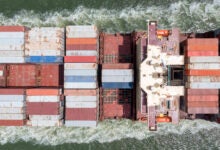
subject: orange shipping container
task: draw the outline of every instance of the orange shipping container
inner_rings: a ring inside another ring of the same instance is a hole
[[[187,96],[187,100],[188,102],[195,101],[199,101],[197,102],[202,101],[210,102],[214,101],[218,101],[219,97],[218,95],[201,95],[203,96],[199,95],[194,96],[196,95],[189,95]]]
[[[188,100],[187,105],[188,103],[188,107],[218,107],[218,101],[191,101],[189,102]]]
[[[27,89],[26,91],[26,95],[33,96],[45,96],[54,95],[52,96],[57,95],[59,96],[60,94],[60,89],[48,89],[42,88],[38,88],[36,89]]]
[[[220,70],[186,70],[185,73],[186,75],[191,76],[219,76],[220,74]]]
[[[74,44],[97,44],[97,39],[95,38],[68,38],[67,40],[66,38],[66,43],[67,45]]]
[[[218,95],[219,91],[216,89],[187,89],[187,94],[190,95]]]
[[[210,51],[210,50],[214,51],[218,51],[218,39],[216,38],[191,38],[193,39],[188,39],[187,42],[187,50],[190,51]]]
[[[193,56],[218,56],[219,55],[218,51],[186,51],[185,57],[186,56],[188,57]]]

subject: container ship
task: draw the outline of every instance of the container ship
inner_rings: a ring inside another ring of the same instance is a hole
[[[176,124],[182,119],[191,119],[200,118],[212,121],[220,122],[219,114],[220,65],[219,48],[220,30],[211,31],[204,33],[180,33],[179,29],[175,28],[168,30],[157,29],[157,21],[148,21],[146,31],[135,31],[131,33],[119,33],[111,34],[100,31],[94,26],[68,26],[64,28],[52,27],[29,28],[22,26],[0,26],[0,126],[57,126],[80,127],[96,127],[99,121],[106,119],[119,119],[124,118],[146,122],[146,129],[153,131],[157,130],[157,123],[169,122]]]

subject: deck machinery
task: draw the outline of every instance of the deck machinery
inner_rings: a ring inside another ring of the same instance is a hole
[[[184,82],[183,78],[184,74],[184,56],[180,54],[180,33],[178,29],[166,30],[157,30],[157,21],[148,21],[147,55],[146,59],[140,64],[140,85],[142,90],[146,93],[147,97],[147,110],[148,126],[150,131],[157,130],[157,121],[167,122],[178,123],[180,118],[180,111],[179,107],[180,99],[184,94]]]

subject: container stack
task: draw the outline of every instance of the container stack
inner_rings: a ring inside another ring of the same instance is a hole
[[[25,125],[26,120],[25,107],[25,90],[23,89],[9,89],[3,88],[5,89],[0,89],[0,126],[21,126]]]
[[[25,62],[24,57],[24,47],[25,43],[24,39],[25,35],[25,27],[21,26],[0,26],[0,63],[23,63]]]
[[[93,127],[97,125],[99,104],[98,103],[98,94],[97,90],[98,86],[97,76],[98,64],[97,66],[98,56],[98,35],[96,27],[92,26],[67,26],[66,29],[66,55],[64,58],[64,84],[65,106],[65,126],[78,126],[83,127],[81,126]]]
[[[26,92],[27,114],[28,118],[27,125],[32,126],[61,126],[63,123],[63,101],[61,101],[61,89],[27,89]]]
[[[218,39],[214,39],[208,38],[210,39],[188,39],[187,43],[187,47],[185,55],[187,60],[186,65],[186,69],[185,73],[187,77],[187,81],[186,85],[188,89],[187,88],[186,94],[187,110],[189,114],[219,114],[219,95],[218,90],[220,87],[220,60],[218,46]]]
[[[100,61],[102,65],[102,78],[101,76],[102,81],[100,93],[101,97],[100,98],[100,103],[101,119],[108,118],[130,118],[132,114],[132,99],[134,99],[133,94],[133,82],[134,78],[133,65],[133,59],[134,55],[132,49],[132,35],[130,34],[123,35],[119,34],[102,34],[100,40]]]
[[[64,42],[65,38],[64,33],[64,28],[44,27],[40,28],[32,28],[26,31],[25,40],[25,61],[28,63],[61,63],[63,62],[64,50]]]

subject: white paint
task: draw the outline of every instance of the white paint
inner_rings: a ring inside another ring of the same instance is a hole
[[[9,102],[21,102],[25,101],[25,95],[0,95],[0,102],[4,102],[2,101]]]
[[[24,55],[24,51],[22,50],[5,50],[3,51],[4,50],[0,51],[0,56],[3,57],[23,57]]]
[[[194,64],[189,64],[187,65],[187,69],[198,69],[201,70],[199,69],[204,70],[211,69],[209,70],[214,69],[220,69],[220,63],[192,63]]]
[[[81,95],[83,96],[66,96],[65,99],[66,97],[66,102],[95,102],[99,99],[98,98],[97,96],[85,96]]]
[[[57,121],[62,119],[63,118],[63,114],[59,114],[61,115],[29,115],[30,120],[36,120],[34,121],[39,120],[48,120],[51,121],[49,120]]]
[[[98,56],[98,51],[96,50],[66,50],[66,56]]]
[[[99,66],[95,63],[64,63],[64,68],[65,70],[70,69],[78,69],[82,70],[93,69],[97,69],[98,67]]]
[[[65,126],[69,127],[73,127],[71,126],[76,127],[96,127],[98,123],[97,121],[75,121],[77,120],[73,121],[72,120],[70,121],[71,120],[66,120],[65,122]]]
[[[25,107],[1,107],[0,110],[0,114],[20,114],[25,113]]]
[[[65,82],[64,84],[64,88],[69,89],[67,88],[74,89],[93,89],[97,88],[97,83],[96,82],[92,83],[91,82],[87,82],[81,83],[83,82],[76,82],[78,83],[74,82],[75,83],[71,82]]]
[[[133,82],[133,76],[102,76],[102,82]]]
[[[60,96],[27,96],[26,100],[29,102],[59,102],[60,100]]]
[[[23,57],[4,57],[0,56],[0,63],[25,63],[25,58]]]
[[[22,120],[26,118],[26,114],[1,114],[0,117],[1,120]]]
[[[192,57],[189,57],[188,59],[188,63],[220,63],[220,56],[196,56]]]
[[[0,107],[24,107],[26,104],[23,102],[0,102]]]
[[[127,76],[132,76],[133,74],[133,69],[102,69],[102,76],[122,76],[120,75]]]
[[[0,32],[0,41],[2,37],[3,38],[6,39],[9,38],[20,38],[24,39],[24,32]]]
[[[50,126],[62,126],[63,124],[63,120],[55,120],[57,121],[51,120],[32,120],[30,121],[31,120],[27,121],[27,125],[30,126],[45,126],[43,127]]]
[[[64,51],[62,50],[25,50],[25,56],[64,56]]]
[[[95,69],[83,70],[77,69],[73,69],[75,70],[64,70],[64,76],[97,76],[97,70]]]
[[[97,102],[74,102],[70,101],[72,102],[67,101],[66,104],[66,108],[97,108]]]

